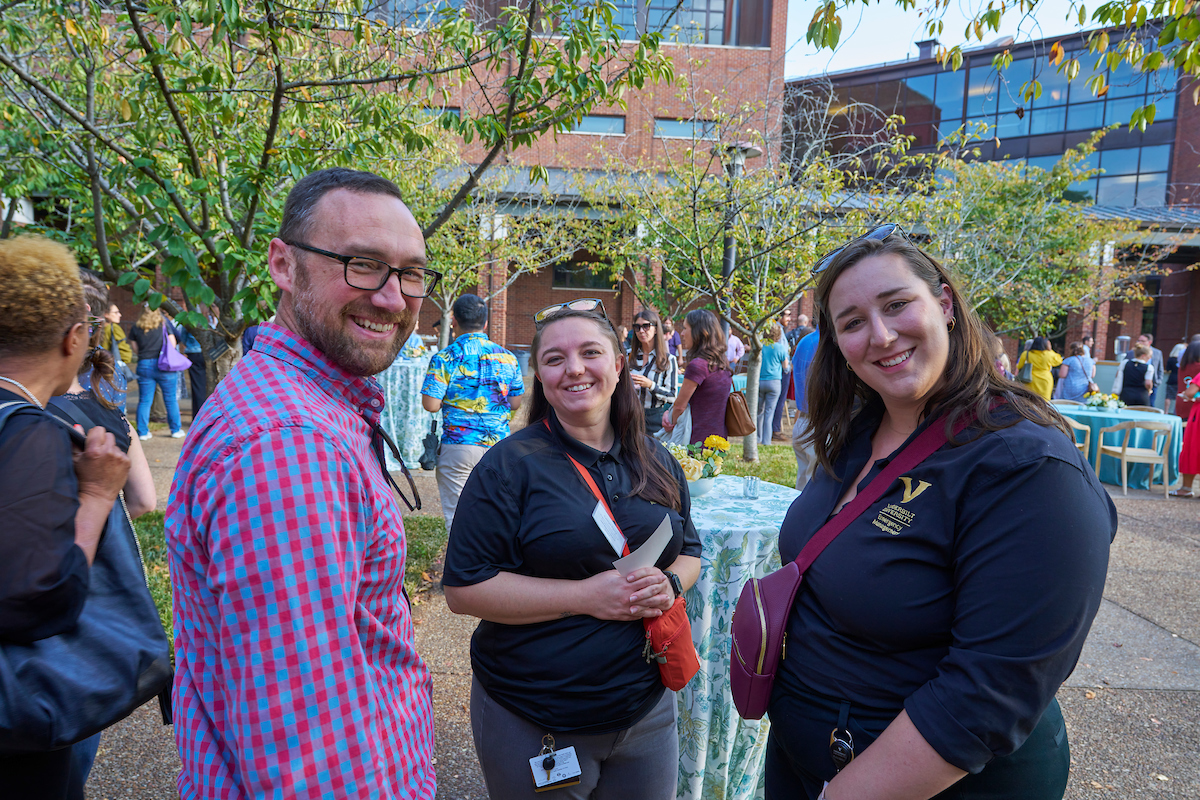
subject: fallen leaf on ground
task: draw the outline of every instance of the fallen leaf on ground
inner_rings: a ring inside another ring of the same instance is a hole
[[[1096,692],[1092,691],[1088,690],[1090,691],[1085,692],[1085,698],[1088,699],[1094,699],[1096,696]]]

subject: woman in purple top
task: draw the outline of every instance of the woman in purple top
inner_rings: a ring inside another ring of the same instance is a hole
[[[685,409],[691,407],[691,443],[703,442],[710,435],[727,436],[725,412],[732,383],[732,374],[729,370],[725,352],[726,346],[718,319],[710,310],[698,309],[688,314],[680,331],[682,346],[686,349],[689,359],[684,374],[684,380],[673,405],[663,416],[663,426],[668,432],[672,430]]]

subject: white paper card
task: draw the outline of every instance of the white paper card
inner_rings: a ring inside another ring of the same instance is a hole
[[[542,765],[546,756],[541,754],[529,759],[536,790],[541,790],[542,787],[580,777],[581,773],[575,748],[571,746],[553,752],[555,763],[548,773]]]
[[[671,540],[672,536],[672,530],[669,515],[664,515],[664,518],[650,538],[636,550],[614,562],[614,566],[621,575],[625,576],[637,569],[654,566]]]
[[[604,504],[598,501],[592,515],[593,518],[618,557],[622,556],[625,546],[625,539],[609,515]]]

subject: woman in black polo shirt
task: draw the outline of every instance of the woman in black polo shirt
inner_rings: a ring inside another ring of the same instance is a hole
[[[809,568],[788,620],[786,657],[780,664],[769,711],[772,725],[767,754],[767,800],[802,797],[841,800],[873,797],[1040,800],[1063,797],[1069,765],[1066,731],[1054,694],[1073,669],[1101,599],[1109,545],[1116,528],[1116,510],[1053,410],[1040,397],[996,373],[985,329],[942,267],[889,224],[849,244],[817,264],[821,340],[809,376],[809,438],[821,465],[781,527],[780,550],[784,562],[795,558],[804,544],[922,430],[945,416],[947,429],[965,414],[975,419],[961,434],[904,475],[833,540]],[[839,772],[835,757],[852,747],[854,756]]]
[[[681,468],[663,447],[644,433],[643,415],[616,336],[597,299],[542,310],[530,354],[535,374],[527,426],[492,447],[474,469],[463,490],[448,544],[444,580],[446,598],[451,610],[482,619],[472,639],[472,723],[476,748],[492,800],[538,797],[529,761],[542,751],[544,735],[553,735],[555,748],[575,747],[582,773],[580,784],[553,790],[552,797],[663,800],[675,797],[678,762],[674,693],[664,689],[657,665],[643,657],[644,618],[660,616],[699,575],[701,544],[689,518],[690,499]],[[604,496],[631,551],[645,543],[666,515],[674,534],[656,564],[621,577],[611,564],[619,555],[593,517],[599,503],[570,458],[587,471]]]

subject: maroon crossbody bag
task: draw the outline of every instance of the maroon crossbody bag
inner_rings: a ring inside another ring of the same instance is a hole
[[[876,502],[901,475],[915,467],[946,443],[945,420],[944,416],[932,423],[880,472],[878,476],[810,539],[793,562],[760,579],[751,579],[743,588],[732,618],[731,689],[735,705],[742,718],[758,720],[767,710],[779,662],[785,657],[786,626],[795,597],[801,585],[804,573],[826,547],[867,508]],[[954,435],[958,435],[973,419],[972,415],[965,415],[955,426]]]

